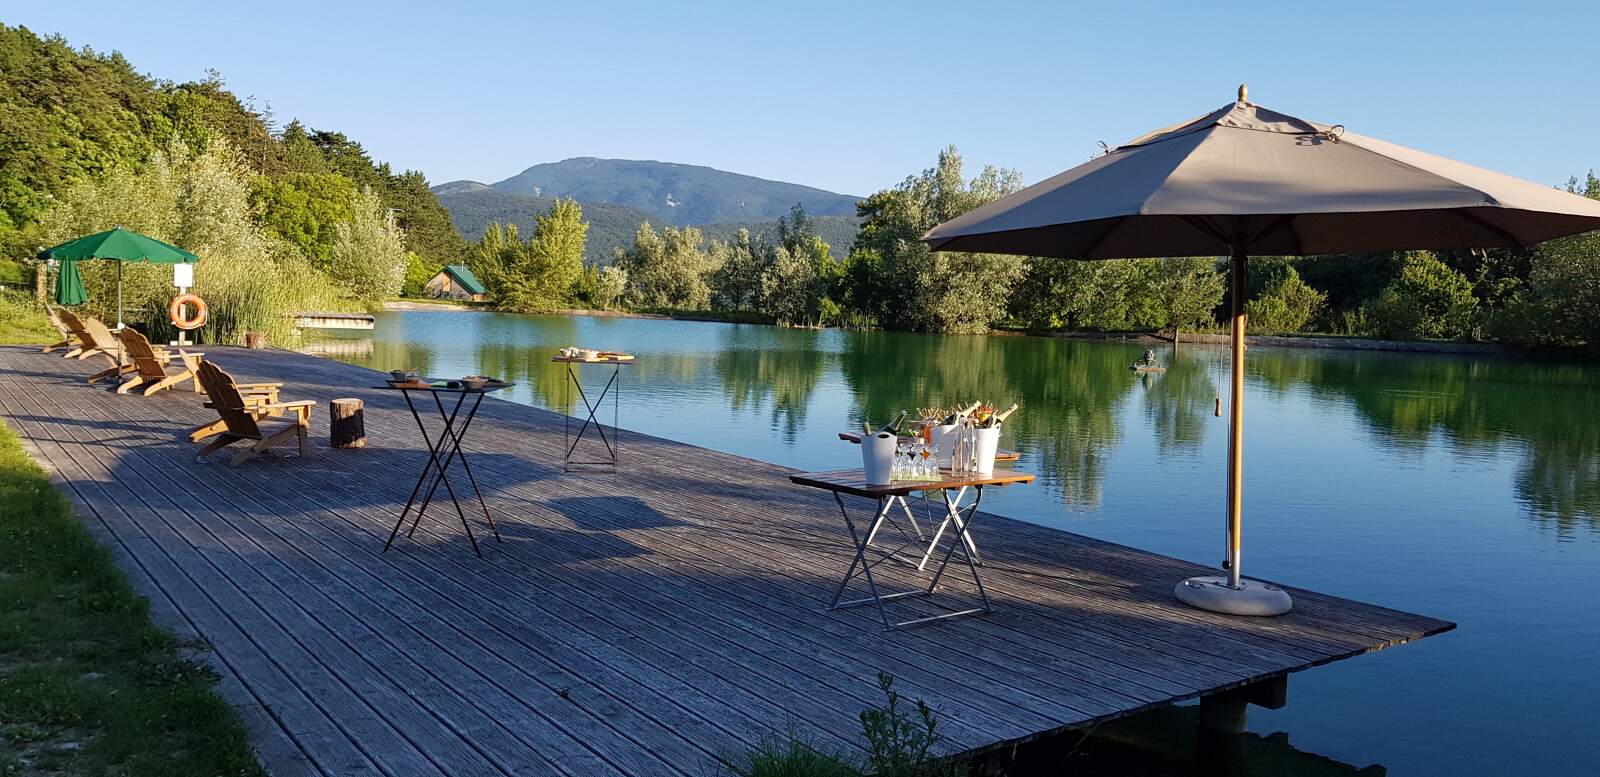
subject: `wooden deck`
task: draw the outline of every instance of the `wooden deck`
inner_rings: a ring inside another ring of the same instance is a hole
[[[266,456],[235,470],[219,462],[197,463],[183,435],[210,415],[187,390],[123,397],[81,381],[94,367],[26,347],[0,346],[0,413],[55,476],[151,603],[159,621],[212,642],[225,696],[245,714],[266,767],[275,775],[707,775],[717,755],[791,726],[837,746],[855,743],[860,710],[882,703],[875,674],[891,673],[902,696],[927,700],[937,711],[951,753],[974,753],[1285,674],[1449,630],[1446,622],[1294,589],[1295,611],[1275,619],[1230,618],[1185,608],[1171,594],[1176,581],[1207,570],[1171,558],[989,515],[975,525],[995,613],[884,633],[870,608],[823,611],[853,551],[830,493],[789,484],[788,469],[625,431],[624,473],[604,476],[562,474],[562,416],[487,398],[466,446],[504,539],[474,556],[452,513],[431,508],[415,538],[380,552],[424,456],[414,423],[398,394],[365,389],[378,379],[373,371],[281,351],[205,347],[208,356],[243,381],[282,380],[284,399],[317,399],[311,459]],[[369,448],[337,451],[327,448],[327,400],[364,398]]]

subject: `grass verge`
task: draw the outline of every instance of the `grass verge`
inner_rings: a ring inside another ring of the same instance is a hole
[[[0,775],[81,775],[234,777],[263,775],[236,714],[215,692],[216,673],[198,658],[206,646],[185,643],[150,622],[147,602],[134,591],[106,549],[96,544],[67,501],[23,450],[16,434],[0,422]]]
[[[59,334],[50,326],[43,309],[34,302],[31,291],[6,290],[0,293],[0,344],[49,344],[60,340]]]

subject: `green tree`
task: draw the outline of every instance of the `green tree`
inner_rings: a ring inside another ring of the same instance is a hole
[[[959,333],[983,332],[1003,316],[1010,291],[1025,269],[1023,258],[1003,255],[932,252],[918,239],[931,227],[1020,189],[1020,176],[1013,171],[989,167],[969,182],[962,178],[962,159],[953,145],[940,153],[936,166],[890,190],[880,191],[858,205],[858,213],[864,220],[853,250],[843,269],[848,279],[846,296],[849,306],[898,328]]]
[[[799,250],[792,251],[783,245],[773,250],[773,260],[763,273],[761,279],[763,311],[774,316],[780,324],[806,323],[814,318],[823,295],[823,287],[818,276],[815,257],[809,251]]]
[[[753,242],[748,229],[740,229],[736,239],[731,242],[712,241],[710,248],[711,262],[717,266],[708,281],[711,288],[711,309],[722,311],[753,310],[762,302],[762,279],[770,247]]]
[[[628,279],[625,269],[613,266],[600,267],[597,276],[594,303],[599,309],[608,309],[625,295]]]
[[[277,178],[258,176],[252,182],[251,202],[257,207],[261,223],[295,246],[320,268],[328,270],[337,225],[352,218],[356,191],[353,182],[346,176],[328,173],[293,173]]]
[[[1275,265],[1275,276],[1262,295],[1246,302],[1245,307],[1249,332],[1270,334],[1302,331],[1307,323],[1323,304],[1325,296],[1302,281],[1295,268],[1287,264]]]
[[[443,269],[443,265],[431,264],[423,261],[417,254],[407,251],[407,267],[401,290],[401,296],[415,298],[423,297],[426,292],[426,284]]]
[[[700,248],[702,236],[698,229],[686,227],[681,230],[668,226],[658,235],[646,221],[639,228],[633,246],[615,251],[614,265],[627,273],[631,304],[642,307],[666,307],[693,310],[709,309],[710,300],[708,278],[716,269],[713,258]]]
[[[1166,258],[1154,260],[1147,289],[1159,317],[1159,328],[1173,332],[1175,339],[1180,328],[1214,323],[1213,312],[1222,300],[1226,283],[1222,273],[1218,272],[1215,259],[1192,257],[1188,258]]]
[[[0,25],[0,238],[30,227],[56,200],[71,188],[118,167],[135,166],[161,147],[149,133],[151,122],[164,103],[151,80],[138,74],[120,54],[101,55],[90,49],[74,50],[59,35],[42,39],[26,28]]]
[[[380,303],[385,299],[399,295],[410,262],[404,247],[403,234],[380,199],[368,189],[354,195],[351,206],[352,218],[335,225],[334,240],[329,252],[328,269],[331,278],[358,300],[370,304]]]
[[[1503,313],[1488,322],[1498,338],[1521,342],[1550,345],[1586,346],[1591,350],[1600,350],[1600,265],[1600,232],[1590,232],[1540,244],[1532,250],[1527,286],[1512,297]],[[1591,172],[1581,186],[1576,178],[1568,182],[1568,191],[1600,200],[1600,179]]]
[[[1416,251],[1407,254],[1398,276],[1367,309],[1367,319],[1380,336],[1392,339],[1455,338],[1465,335],[1475,322],[1478,304],[1474,296],[1472,283],[1465,275],[1447,265],[1430,252]]]
[[[581,208],[575,200],[554,200],[548,213],[536,215],[534,233],[526,243],[521,242],[515,225],[491,224],[483,238],[471,251],[468,266],[486,287],[490,298],[500,309],[516,312],[542,312],[570,307],[585,271],[583,261],[588,224],[583,221]]]

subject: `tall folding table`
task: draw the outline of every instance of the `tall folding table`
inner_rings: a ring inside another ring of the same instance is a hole
[[[572,416],[565,416],[564,427],[565,472],[615,473],[618,465],[618,442],[615,438],[620,410],[621,383],[620,379],[621,367],[634,365],[634,358],[601,358],[587,359],[576,357],[556,356],[551,361],[565,364],[567,369],[566,390],[570,404],[570,392],[575,388],[587,414],[575,434],[571,432]],[[613,370],[601,391],[592,402],[582,386],[577,365],[613,365]],[[599,439],[605,451],[604,458],[587,459],[577,448],[591,428]],[[613,400],[613,435],[608,437],[598,417],[609,394]]]
[[[412,536],[424,512],[431,503],[439,484],[443,484],[476,554],[483,555],[446,473],[458,458],[496,541],[501,539],[461,446],[485,394],[492,391],[512,387],[515,383],[496,382],[479,389],[470,389],[420,382],[416,384],[376,386],[372,388],[401,391],[418,427],[429,454],[406,505],[402,510],[384,548],[386,553],[414,505],[417,509],[407,536]],[[436,438],[430,437],[427,427],[411,396],[413,392],[426,392],[432,396],[443,425]],[[447,412],[442,395],[456,394],[455,406]],[[474,401],[463,420],[460,413],[467,396],[472,396]],[[426,482],[428,487],[419,504],[418,499]]]
[[[832,493],[855,546],[855,555],[827,609],[831,610],[868,603],[875,604],[885,630],[958,616],[993,611],[972,553],[962,553],[983,606],[891,623],[884,605],[885,600],[911,596],[928,596],[935,592],[957,548],[967,545],[972,524],[977,516],[985,486],[1033,482],[1035,475],[1001,470],[985,475],[953,475],[943,470],[938,481],[896,481],[888,485],[868,484],[862,469],[793,474],[789,478],[794,483],[823,489]],[[893,554],[875,558],[869,551],[869,540],[886,520],[895,499],[920,491],[937,490],[942,495],[955,535],[933,572],[926,587],[891,593],[881,593],[870,568]],[[875,500],[877,508],[871,523],[863,530],[852,517],[842,498],[843,493]],[[848,586],[858,576],[864,578],[869,592],[868,597],[841,602]],[[960,505],[960,499],[970,491],[975,497],[969,505]]]

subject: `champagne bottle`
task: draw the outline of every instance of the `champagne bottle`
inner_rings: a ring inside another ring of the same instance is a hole
[[[959,423],[968,415],[982,405],[981,401],[975,401],[970,404],[946,417],[944,423],[948,425]]]
[[[986,424],[986,428],[991,428],[999,426],[1006,418],[1017,410],[1020,405],[1014,403],[1006,409],[992,415],[988,420]]]
[[[869,422],[863,421],[861,425],[863,433],[869,436],[873,434],[873,430]]]
[[[896,419],[879,430],[878,434],[887,433],[892,435],[897,434],[908,415],[908,411],[902,410]]]

